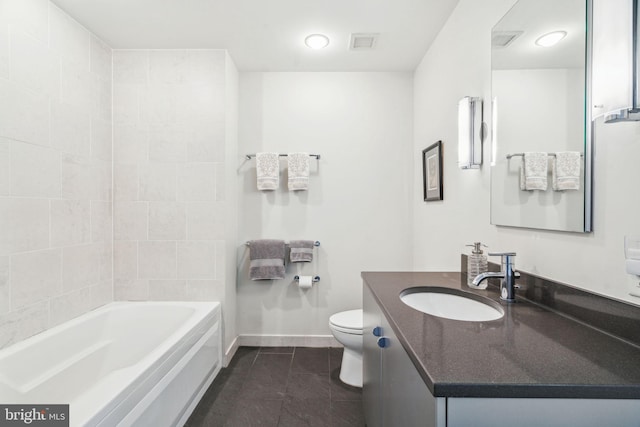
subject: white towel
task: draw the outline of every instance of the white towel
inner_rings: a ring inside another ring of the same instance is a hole
[[[555,158],[552,163],[552,188],[554,191],[579,190],[580,188],[581,166],[582,162],[581,153],[577,152],[557,152]]]
[[[545,152],[524,152],[523,157],[520,179],[520,190],[537,190],[546,191],[548,183],[547,174],[548,176],[548,154]]]
[[[309,153],[297,152],[288,154],[288,187],[290,191],[304,190],[308,190],[309,174]]]
[[[257,186],[258,190],[276,190],[279,185],[279,153],[256,153]]]

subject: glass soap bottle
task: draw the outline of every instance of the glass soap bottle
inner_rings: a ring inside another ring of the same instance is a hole
[[[468,256],[467,267],[467,275],[468,279],[467,282],[469,286],[479,289],[487,289],[487,280],[484,281],[478,286],[473,285],[472,282],[477,275],[487,272],[488,268],[487,256],[483,252],[481,247],[488,247],[480,242],[476,242],[471,245],[465,245],[468,246],[473,247],[472,253]]]

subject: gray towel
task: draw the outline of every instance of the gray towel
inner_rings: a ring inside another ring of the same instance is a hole
[[[250,269],[249,276],[251,280],[259,280],[284,279],[285,275],[285,268],[284,264],[285,256],[285,244],[283,240],[252,240],[250,243]]]
[[[313,259],[313,249],[315,242],[311,240],[293,240],[289,242],[290,252],[290,260],[292,263],[297,262],[311,262]]]

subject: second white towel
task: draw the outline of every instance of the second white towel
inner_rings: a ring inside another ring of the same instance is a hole
[[[302,152],[288,153],[288,189],[291,191],[307,190],[309,181],[309,154]]]
[[[552,189],[555,191],[579,190],[580,186],[581,168],[582,159],[580,152],[558,152],[552,164]]]
[[[537,190],[546,191],[548,185],[548,181],[547,177],[548,173],[548,154],[545,152],[525,152],[523,155],[520,186],[521,190]]]

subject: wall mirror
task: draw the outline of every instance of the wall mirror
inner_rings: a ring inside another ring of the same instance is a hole
[[[583,0],[519,0],[492,29],[492,68],[493,126],[491,172],[491,223],[495,225],[578,232],[591,232],[591,144],[592,124],[590,106],[590,43],[587,29],[591,20],[591,2]],[[552,168],[555,161],[554,152],[580,152],[579,190],[556,191],[552,189]],[[522,190],[520,184],[524,152],[548,152],[548,186],[546,190]],[[559,40],[553,45],[540,38],[551,33]]]

